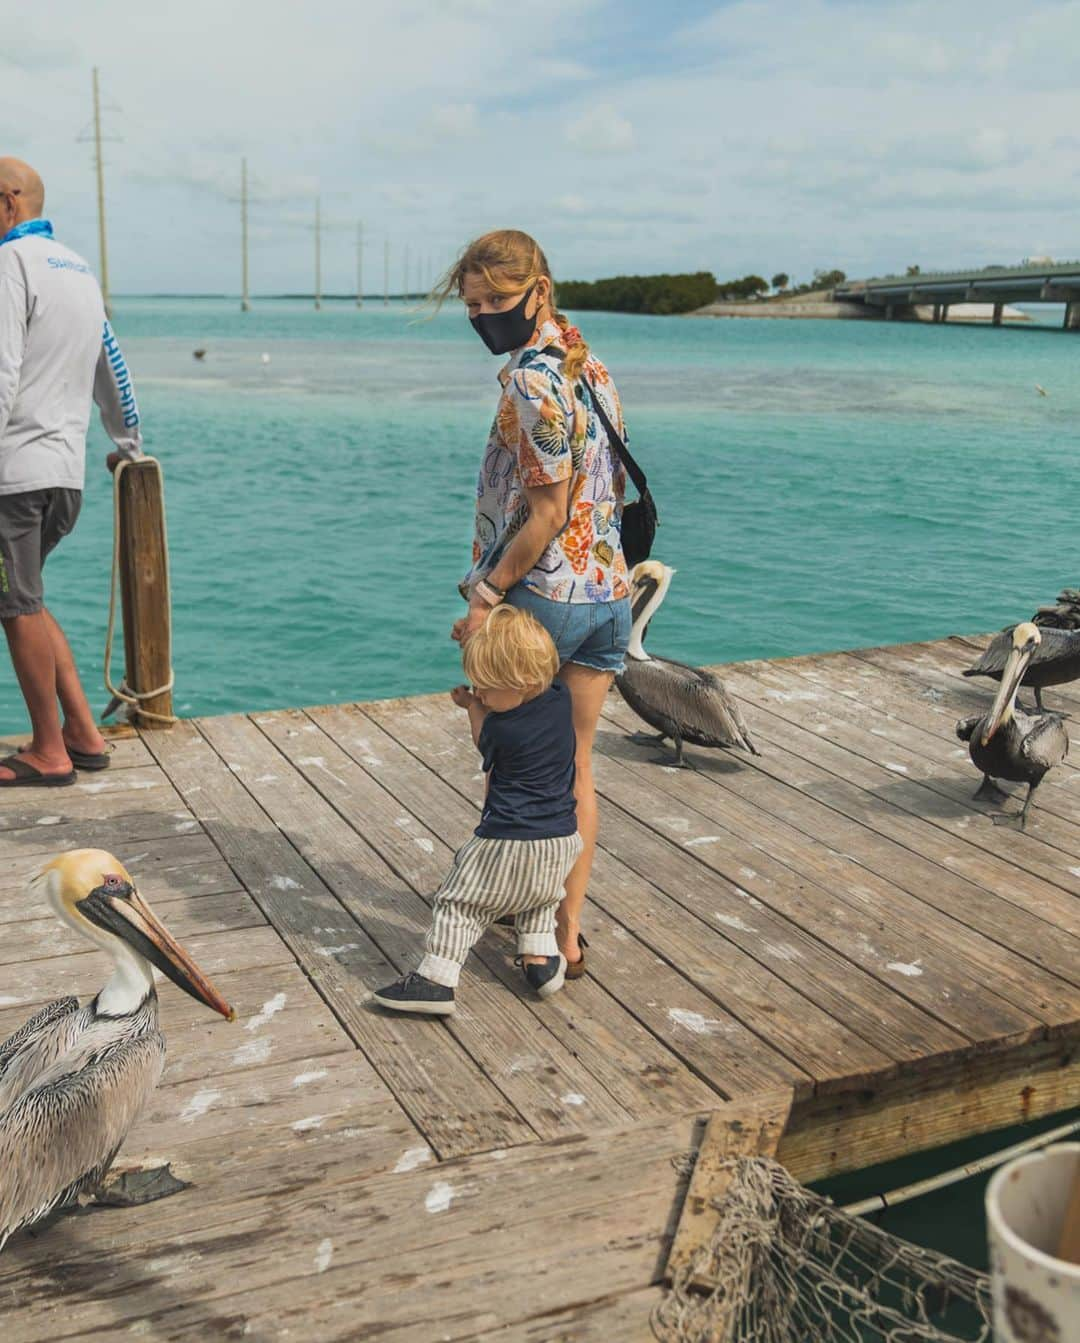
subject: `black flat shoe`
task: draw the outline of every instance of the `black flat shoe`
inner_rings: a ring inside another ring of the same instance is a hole
[[[546,957],[543,962],[524,964],[521,956],[515,957],[515,963],[523,970],[525,977],[531,988],[543,999],[562,989],[566,974],[567,963],[562,954]]]
[[[452,1015],[455,1010],[455,990],[436,983],[413,971],[392,984],[374,992],[372,996],[374,1001],[384,1008],[395,1011],[441,1016]]]

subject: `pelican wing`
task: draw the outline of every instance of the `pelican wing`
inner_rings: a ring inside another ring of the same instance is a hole
[[[1022,739],[1020,750],[1025,759],[1050,770],[1065,759],[1069,745],[1067,733],[1062,718],[1058,715],[1048,713],[1029,719],[1034,724]]]
[[[53,1063],[67,1051],[92,1019],[89,1009],[80,1009],[77,997],[69,997],[50,1002],[12,1034],[0,1047],[0,1116],[42,1071]]]
[[[74,1048],[40,1075],[0,1117],[0,1249],[13,1232],[40,1219],[102,1177],[158,1081],[164,1064],[164,1038],[158,1030],[132,1038],[115,1039],[117,1030],[130,1029],[122,1019],[100,1021],[82,1035]]]
[[[1028,667],[1053,663],[1080,655],[1080,631],[1040,627],[1041,641],[1034,651]],[[965,676],[984,675],[999,678],[1003,672],[1012,648],[1012,632],[1013,626],[996,634],[975,665],[963,672]]]
[[[659,719],[673,724],[682,738],[702,745],[736,747],[757,754],[737,704],[728,693],[719,678],[710,672],[663,658],[652,658],[643,661],[631,660],[621,681],[625,681],[631,690],[628,702],[649,722]],[[639,704],[646,706],[648,712],[643,712]]]

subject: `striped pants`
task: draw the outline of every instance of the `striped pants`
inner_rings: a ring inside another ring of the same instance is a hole
[[[473,837],[461,848],[433,903],[433,920],[426,939],[426,953],[417,971],[424,977],[451,988],[456,987],[467,955],[488,927],[505,914],[514,914],[518,954],[548,956],[558,954],[555,932],[555,912],[564,895],[564,882],[583,848],[579,834],[563,837],[526,840]]]

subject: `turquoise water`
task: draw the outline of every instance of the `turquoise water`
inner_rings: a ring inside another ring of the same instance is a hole
[[[621,387],[636,452],[649,473],[663,518],[655,554],[679,569],[651,639],[660,652],[699,661],[780,655],[999,627],[1079,579],[1074,532],[1080,385],[1074,373],[1080,344],[1062,332],[847,322],[720,321],[585,314],[581,325]],[[455,585],[467,561],[474,476],[495,403],[497,367],[456,310],[421,323],[400,305],[330,303],[320,314],[300,302],[262,301],[245,317],[231,300],[118,300],[114,320],[134,374],[145,421],[146,447],[165,463],[172,561],[177,704],[186,715],[433,691],[457,680],[456,650],[446,636],[461,607]],[[99,703],[111,535],[111,502],[103,433],[94,427],[83,519],[47,566],[48,601],[69,633],[94,702]],[[22,704],[6,664],[0,676],[0,729],[22,727]]]

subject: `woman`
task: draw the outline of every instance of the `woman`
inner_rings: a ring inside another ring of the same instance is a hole
[[[469,600],[469,613],[455,624],[452,637],[464,642],[477,630],[492,607],[505,600],[534,614],[551,634],[560,655],[560,677],[571,693],[577,744],[575,798],[583,851],[567,879],[557,918],[557,939],[572,980],[585,972],[581,917],[596,846],[598,819],[592,767],[593,743],[604,700],[616,672],[621,671],[631,626],[627,571],[620,538],[625,475],[590,397],[597,397],[620,434],[625,434],[619,400],[610,376],[555,304],[554,284],[545,255],[530,235],[502,229],[471,242],[436,292],[440,303],[453,292],[461,298],[474,328],[492,354],[511,356],[498,375],[503,390],[483,458],[478,488],[473,565],[460,587]]]

